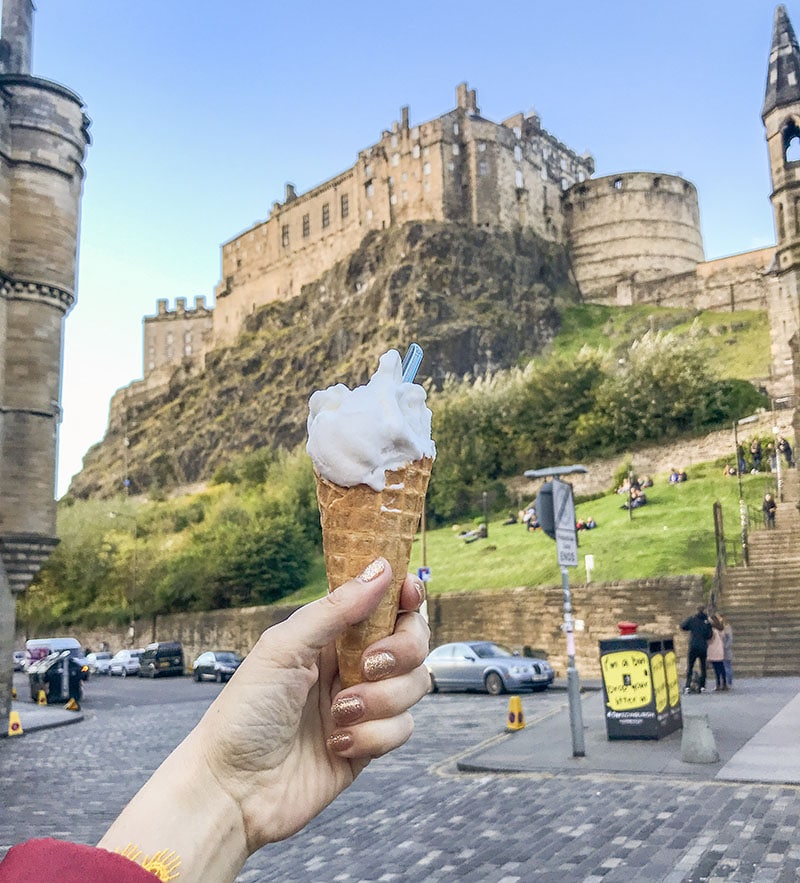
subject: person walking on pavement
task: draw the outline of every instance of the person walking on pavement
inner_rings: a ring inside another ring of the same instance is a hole
[[[707,653],[708,641],[712,633],[712,628],[704,606],[699,606],[696,613],[685,620],[681,624],[681,630],[689,632],[689,642],[684,693],[690,693],[695,662],[698,662],[700,667],[699,678],[699,692],[705,692]]]
[[[712,633],[707,645],[707,659],[711,662],[714,669],[716,682],[716,691],[727,691],[727,683],[724,662],[724,647],[723,636],[724,624],[721,618],[715,614],[711,618]]]
[[[777,506],[773,496],[771,493],[766,493],[763,501],[762,508],[764,515],[764,524],[767,529],[771,529],[775,527],[775,515]]]

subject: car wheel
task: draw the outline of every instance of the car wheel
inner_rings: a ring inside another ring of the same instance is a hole
[[[126,667],[122,667],[120,674],[123,678],[127,677],[128,672]]]
[[[492,672],[487,675],[484,682],[486,690],[490,695],[498,695],[504,692],[504,685],[502,679],[499,674]]]
[[[197,683],[201,681],[201,675],[199,670],[195,670],[193,674],[194,674],[194,679]]]
[[[217,683],[222,683],[223,681],[223,676],[221,672],[217,672],[215,676],[215,679]]]

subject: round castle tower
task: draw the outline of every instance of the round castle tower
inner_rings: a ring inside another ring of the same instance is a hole
[[[575,278],[585,299],[615,304],[617,284],[627,279],[645,281],[694,271],[698,263],[704,260],[697,193],[692,184],[678,176],[641,172],[602,177],[585,181],[575,185],[565,192],[562,203],[567,225],[567,235]]]
[[[23,590],[55,544],[55,486],[57,431],[60,415],[62,322],[75,300],[75,289],[80,203],[84,173],[82,163],[90,138],[82,100],[67,87],[30,75],[33,5],[31,0],[3,0],[0,48],[0,488],[0,552],[12,592]]]

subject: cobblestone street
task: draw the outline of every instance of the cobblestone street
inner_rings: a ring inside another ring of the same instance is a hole
[[[651,776],[550,774],[462,774],[455,769],[457,756],[503,733],[508,697],[433,695],[425,697],[415,711],[417,726],[413,740],[392,755],[373,763],[349,790],[299,835],[265,848],[250,859],[237,880],[312,883],[334,881],[480,881],[486,883],[525,881],[654,881],[737,881],[797,881],[800,853],[796,835],[800,813],[800,788],[785,786],[696,781]],[[202,714],[213,693],[211,684],[206,698],[96,710],[87,703],[83,722],[2,741],[4,772],[0,787],[0,852],[25,837],[47,835],[95,843],[113,816]],[[529,727],[565,700],[562,692],[522,697]]]

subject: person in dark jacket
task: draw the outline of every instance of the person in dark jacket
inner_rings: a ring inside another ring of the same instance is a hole
[[[712,633],[712,627],[704,606],[700,606],[695,614],[687,618],[681,625],[682,630],[689,632],[689,642],[685,685],[683,693],[690,693],[691,684],[695,662],[699,662],[700,667],[699,678],[700,693],[705,691],[707,656],[707,645]]]

